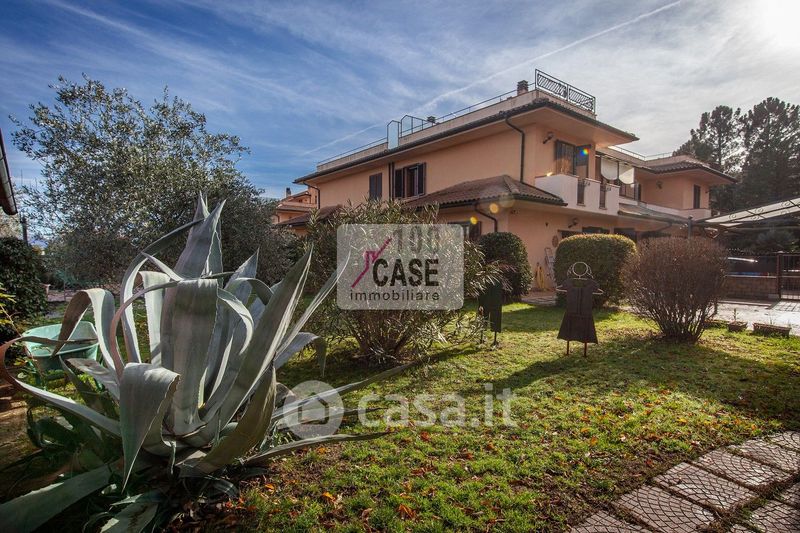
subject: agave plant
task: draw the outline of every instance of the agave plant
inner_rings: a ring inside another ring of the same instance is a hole
[[[278,430],[296,422],[294,417],[308,399],[294,399],[276,379],[276,371],[293,356],[312,343],[320,360],[324,361],[324,343],[316,335],[300,331],[339,278],[335,271],[296,321],[292,322],[312,261],[310,250],[292,267],[281,282],[271,287],[256,279],[257,252],[234,272],[223,272],[220,242],[220,205],[210,213],[202,196],[193,221],[171,232],[139,253],[123,276],[119,309],[111,292],[98,288],[78,292],[66,308],[58,341],[24,336],[0,346],[0,373],[11,384],[64,415],[59,420],[65,432],[90,427],[86,439],[105,439],[117,445],[119,460],[106,463],[0,505],[0,530],[25,531],[34,529],[71,504],[104,488],[124,499],[112,508],[120,511],[106,524],[110,528],[136,531],[154,521],[161,499],[125,490],[133,472],[174,483],[179,478],[219,476],[230,467],[256,467],[276,457],[307,446],[377,436],[335,434],[295,440],[273,438]],[[15,342],[27,340],[55,345],[55,352],[72,341],[66,341],[90,306],[93,312],[102,363],[89,359],[69,359],[63,370],[84,402],[78,402],[17,380],[4,366],[5,351]],[[140,348],[131,304],[144,298],[149,351]],[[188,232],[186,246],[173,268],[165,264],[156,256]],[[320,395],[317,400],[354,390],[399,372],[400,367]],[[93,377],[95,387],[76,377],[77,372]],[[120,325],[124,336],[124,353],[116,339]],[[158,268],[154,271],[141,270],[147,262]]]

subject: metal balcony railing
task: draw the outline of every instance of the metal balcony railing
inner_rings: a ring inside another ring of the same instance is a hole
[[[595,97],[560,80],[541,71],[536,68],[534,85],[536,89],[543,91],[552,95],[563,99],[569,103],[595,114],[596,102]]]

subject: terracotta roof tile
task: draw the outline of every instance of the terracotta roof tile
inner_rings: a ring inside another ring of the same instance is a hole
[[[407,201],[406,205],[414,207],[425,205],[437,204],[444,207],[505,198],[511,198],[560,205],[566,205],[560,197],[514,179],[507,175],[501,175],[493,177],[463,182]]]

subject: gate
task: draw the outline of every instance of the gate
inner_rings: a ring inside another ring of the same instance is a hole
[[[790,300],[800,300],[800,254],[793,254],[777,253],[777,271],[779,295],[781,299]]]

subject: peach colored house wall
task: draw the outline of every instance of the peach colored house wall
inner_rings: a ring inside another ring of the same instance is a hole
[[[709,208],[709,186],[684,177],[672,175],[664,178],[650,179],[639,181],[642,189],[641,201],[678,209],[693,209],[694,185],[699,185],[701,189],[700,208]],[[662,182],[662,188],[658,188],[658,181]]]
[[[419,163],[426,163],[426,188],[429,193],[462,182],[506,174],[518,180],[520,161],[520,134],[507,127],[492,135],[444,147],[434,151],[425,152],[419,151],[413,155],[402,154],[394,163],[397,169]],[[534,184],[536,176],[542,176],[555,170],[555,141],[560,140],[579,146],[589,144],[588,140],[565,134],[541,124],[533,124],[522,127],[526,134],[525,167],[525,182]],[[384,200],[390,197],[389,165],[383,162],[329,181],[317,183],[321,193],[322,206],[360,202],[368,197],[370,175],[381,172],[383,182],[382,191]],[[589,178],[595,177],[594,147],[590,147],[589,159]],[[546,134],[552,131],[554,138],[543,144]]]

